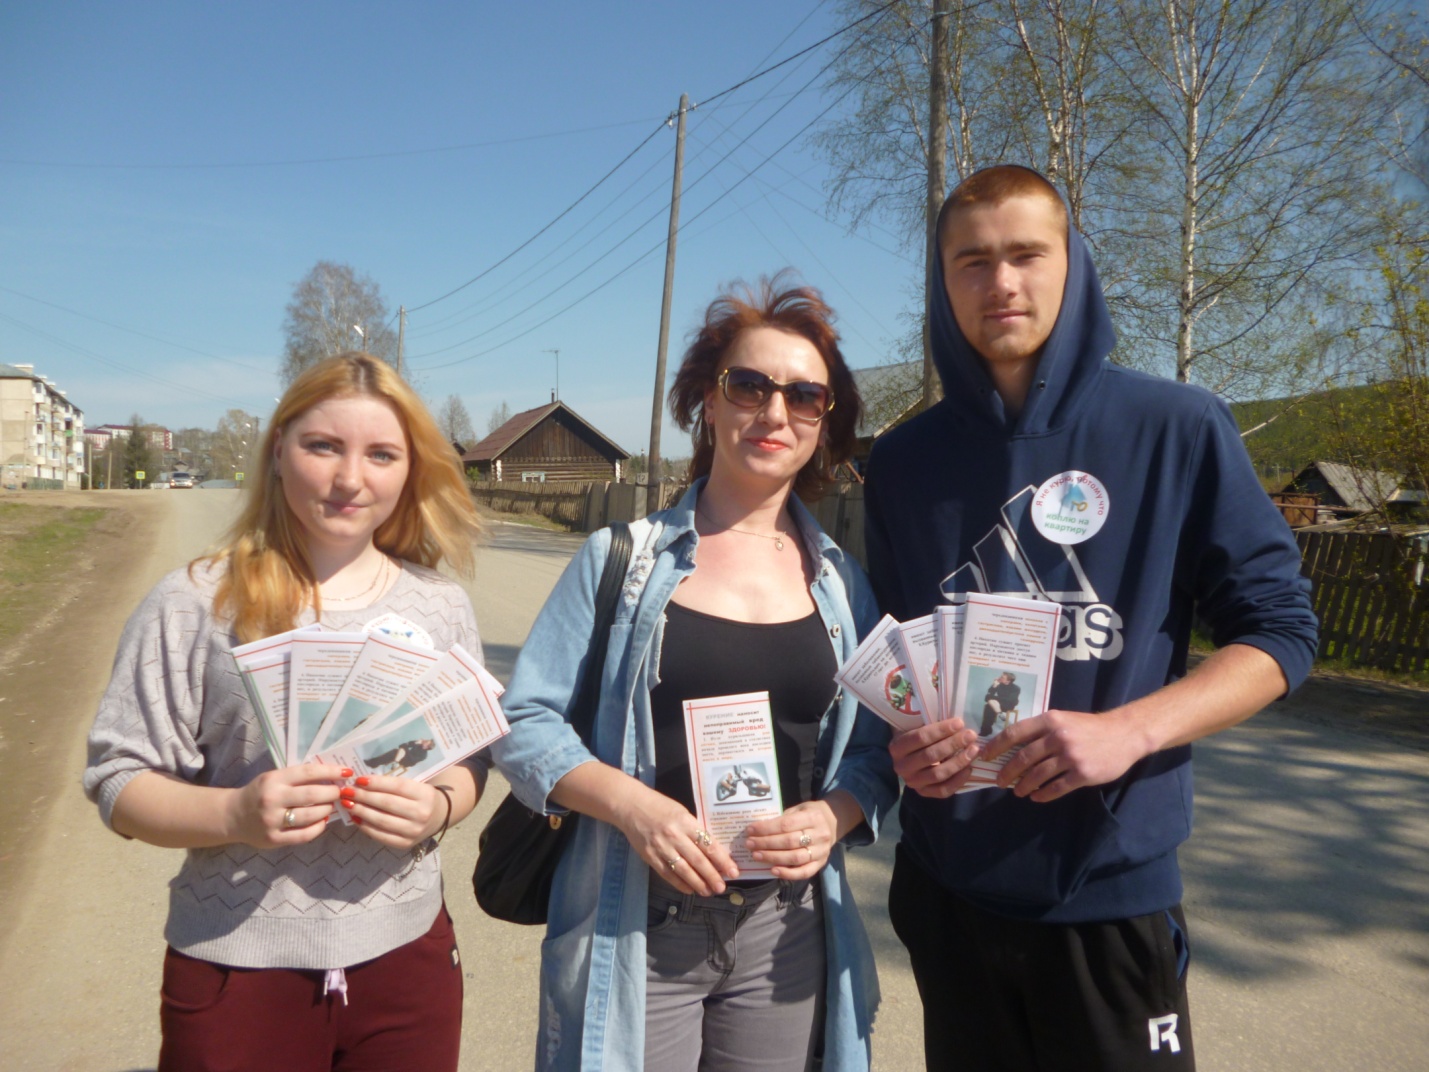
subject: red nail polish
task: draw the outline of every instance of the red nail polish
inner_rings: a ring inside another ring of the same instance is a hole
[[[355,784],[359,787],[367,787],[370,780],[368,776],[361,776],[356,779]]]
[[[362,825],[363,821],[360,817],[354,816],[352,818],[353,823],[358,825]]]
[[[340,791],[340,797],[346,801],[355,799],[355,790],[350,787],[343,787]]]
[[[353,800],[345,798],[344,797],[341,801],[342,806],[346,808],[351,809],[355,807],[355,804]]]
[[[343,767],[340,773],[342,777],[347,778],[351,778],[355,772],[350,768]]]

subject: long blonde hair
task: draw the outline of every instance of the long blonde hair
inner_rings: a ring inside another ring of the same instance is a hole
[[[393,513],[374,533],[374,545],[394,557],[432,568],[444,560],[464,576],[470,576],[474,562],[473,543],[482,528],[457,455],[420,398],[389,365],[367,353],[349,352],[329,358],[303,371],[280,400],[259,445],[244,508],[217,551],[193,561],[226,566],[214,596],[215,613],[232,618],[237,636],[243,643],[292,629],[307,605],[321,610],[320,594],[301,525],[290,509],[277,478],[274,447],[284,428],[314,406],[328,400],[360,396],[378,398],[392,404],[406,435],[411,458],[407,479]]]

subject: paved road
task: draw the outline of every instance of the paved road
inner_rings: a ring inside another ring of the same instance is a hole
[[[1429,1037],[1429,755],[1307,722],[1295,713],[1314,700],[1307,689],[1300,699],[1198,748],[1198,832],[1183,854],[1196,960],[1192,991],[1201,1068],[1213,1072],[1314,1072],[1366,1067],[1388,1070],[1423,1069]],[[22,890],[7,896],[0,928],[0,1068],[107,1072],[152,1068],[157,1049],[157,991],[166,880],[177,867],[174,853],[120,840],[104,831],[78,790],[56,795],[33,841]],[[503,1072],[528,1068],[534,1039],[539,933],[482,917],[467,890],[480,822],[505,789],[496,779],[481,812],[449,836],[443,849],[449,895],[468,975],[463,1070]],[[105,613],[101,650],[52,654],[49,672],[66,675],[72,698],[50,717],[67,750],[70,786],[83,764],[83,740],[123,617],[158,575],[200,550],[221,529],[233,504],[224,492],[163,496],[148,554]],[[536,610],[578,544],[573,537],[498,524],[480,552],[476,581],[469,586],[492,667],[505,678]],[[884,1070],[918,1069],[920,1007],[901,949],[888,926],[883,901],[892,842],[856,855],[851,872],[877,948],[885,997],[875,1032],[875,1067]]]

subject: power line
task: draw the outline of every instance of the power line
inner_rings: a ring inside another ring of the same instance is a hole
[[[435,299],[409,308],[409,313],[431,306],[459,292],[485,276],[523,250],[568,214],[616,172],[664,127],[671,125],[674,117],[672,113],[633,150],[574,202],[532,236],[505,256],[458,287]],[[790,63],[892,8],[898,0],[889,2],[809,46],[709,97],[705,101],[692,105],[692,109],[711,103]],[[832,65],[832,60],[823,70]],[[844,54],[840,52],[835,59]]]
[[[528,239],[503,257],[464,283],[435,299],[409,308],[409,313],[429,307],[457,293],[476,282],[506,262],[528,246],[573,210],[591,195],[658,134],[668,124],[668,120],[662,122],[620,161],[565,209]]]
[[[158,377],[100,355],[5,314],[0,314],[0,321],[5,321],[68,350],[107,366],[158,384],[168,389],[182,391],[210,400],[241,408],[242,404],[230,398],[214,395],[169,378]]]
[[[538,330],[607,287],[664,246],[665,240],[661,239],[611,276],[556,312],[496,345],[454,361],[425,367],[420,371],[434,371],[465,363],[490,354]],[[720,195],[680,226],[680,234],[685,231],[766,164],[800,137],[849,96],[857,86],[851,86],[828,106]],[[563,287],[577,277],[572,277]]]
[[[354,155],[238,162],[160,163],[121,163],[33,160],[13,158],[0,158],[0,164],[8,165],[100,170],[221,170],[300,166],[335,163],[346,163],[449,153],[565,137],[650,123],[651,118],[641,118],[567,130],[444,146],[407,150],[396,150]]]
[[[153,335],[119,324],[0,285],[0,290],[99,324],[207,358],[229,364],[248,371],[271,375],[272,370],[254,366]]]
[[[499,329],[524,315],[565,288],[591,270],[607,257],[616,252],[619,248],[632,239],[642,230],[666,212],[668,208],[668,201],[666,204],[657,209],[655,213],[648,217],[638,225],[617,243],[601,255],[571,276],[565,281],[546,293],[546,294],[502,320],[479,332],[474,335],[447,346],[428,351],[419,357],[429,357],[455,349],[473,342]],[[799,91],[793,94],[775,109],[761,122],[752,130],[748,133],[731,149],[686,187],[685,193],[687,194],[694,189],[707,178],[714,174],[719,167],[732,156],[734,152],[741,148],[770,123],[780,114],[799,96],[817,83],[822,76],[857,42],[852,42],[838,52],[822,67],[801,87]],[[822,111],[810,124],[806,124],[795,137],[797,137],[809,129],[813,122],[816,122],[829,112],[833,106]],[[692,222],[725,196],[725,194],[721,194],[703,210],[692,218],[690,222]],[[649,254],[642,254],[641,257],[621,271],[615,278],[632,268],[638,260]],[[847,97],[852,89],[846,91],[835,101],[835,105]],[[775,153],[780,152],[784,148],[791,144],[791,141],[786,141]],[[736,187],[742,183],[750,175],[746,174],[747,175],[736,182]],[[446,365],[441,365],[437,366],[425,366],[428,368],[438,368],[449,367]],[[528,245],[538,236],[535,236],[522,245]],[[507,260],[514,255],[514,251],[502,260]],[[548,229],[556,221],[552,221],[543,231]],[[784,64],[782,63],[768,69],[772,70]],[[497,266],[493,264],[492,268],[485,270],[488,272]],[[587,293],[586,297],[590,296],[594,291]],[[806,54],[809,50],[807,49],[802,51]],[[607,174],[606,179],[614,170],[612,168],[612,172]],[[751,109],[755,106],[751,103]],[[680,230],[684,230],[683,225]],[[766,162],[770,158],[766,158]],[[601,181],[605,181],[604,177]],[[426,303],[429,305],[433,303]]]

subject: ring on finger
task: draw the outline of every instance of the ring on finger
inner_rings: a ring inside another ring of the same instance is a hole
[[[807,830],[801,831],[801,832],[798,844],[800,848],[808,849],[813,840],[811,835]]]
[[[814,858],[811,850],[808,846],[804,846],[806,852],[808,856],[806,863],[812,863]]]
[[[707,849],[711,847],[712,843],[712,836],[707,830],[701,829],[693,835],[694,841],[703,849]]]
[[[668,870],[673,871],[682,860],[682,857],[672,857],[665,860]]]
[[[285,810],[283,817],[283,827],[290,829],[296,827],[297,823],[297,816],[294,808],[289,808]]]

